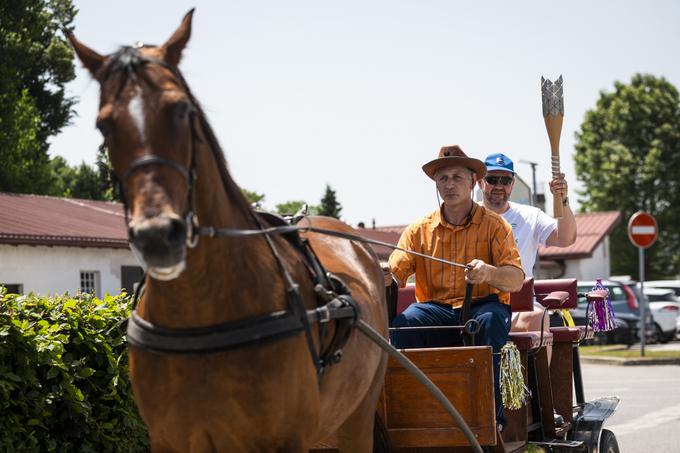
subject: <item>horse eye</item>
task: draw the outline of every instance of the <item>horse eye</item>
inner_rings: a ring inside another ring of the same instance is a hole
[[[188,102],[181,101],[183,102],[178,102],[175,106],[175,116],[177,120],[184,120],[187,116],[190,111],[190,106]]]
[[[108,121],[101,119],[103,120],[98,120],[96,123],[96,127],[100,132],[105,139],[109,134],[110,132],[110,126]]]

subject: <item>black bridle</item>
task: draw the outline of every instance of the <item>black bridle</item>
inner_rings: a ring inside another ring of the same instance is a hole
[[[197,178],[196,163],[196,142],[200,140],[196,132],[195,123],[195,111],[192,106],[188,113],[188,117],[191,133],[191,155],[190,166],[188,169],[181,164],[173,160],[160,156],[151,154],[143,155],[132,162],[128,167],[121,178],[118,182],[119,193],[123,204],[126,224],[129,225],[127,198],[125,193],[124,186],[132,173],[144,167],[151,165],[167,166],[173,169],[182,176],[187,185],[186,212],[182,217],[185,225],[187,247],[193,248],[197,245],[198,239],[196,232],[199,223],[195,211],[193,203],[193,191],[195,182]],[[131,231],[128,227],[128,240],[132,243]]]

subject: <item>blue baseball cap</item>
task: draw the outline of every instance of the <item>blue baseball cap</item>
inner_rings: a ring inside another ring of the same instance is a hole
[[[506,171],[515,174],[513,161],[505,155],[501,153],[494,153],[487,156],[484,162],[488,172],[489,171],[497,170]]]

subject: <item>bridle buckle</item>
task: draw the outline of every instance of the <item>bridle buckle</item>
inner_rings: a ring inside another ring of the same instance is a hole
[[[185,223],[187,231],[186,244],[187,247],[192,249],[198,244],[199,236],[198,232],[199,228],[199,223],[197,215],[193,211],[189,211],[186,216]]]

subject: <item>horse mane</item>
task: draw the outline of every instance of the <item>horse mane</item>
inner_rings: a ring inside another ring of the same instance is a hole
[[[194,110],[205,137],[215,159],[223,186],[227,195],[243,212],[248,214],[247,218],[252,219],[254,214],[252,208],[239,187],[230,175],[227,169],[227,163],[222,149],[201,105],[192,92],[181,72],[178,68],[170,65],[161,60],[142,55],[139,51],[139,47],[121,46],[118,51],[107,56],[106,63],[97,76],[102,84],[115,73],[124,73],[126,77],[135,80],[137,79],[145,65],[150,63],[157,64],[171,71],[179,81],[186,92]],[[118,88],[118,95],[126,85],[126,80],[123,80]],[[144,45],[143,47],[157,47]]]

